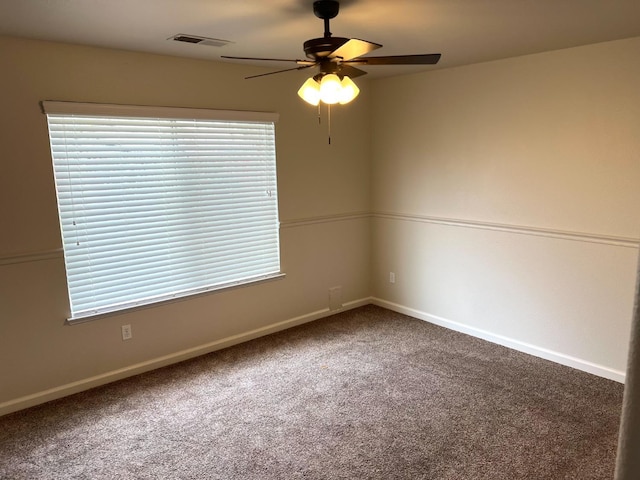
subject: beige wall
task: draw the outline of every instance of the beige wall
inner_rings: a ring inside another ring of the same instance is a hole
[[[327,145],[326,126],[318,126],[314,109],[304,105],[293,93],[306,76],[299,72],[244,82],[243,75],[265,71],[251,67],[0,37],[0,57],[7,66],[0,77],[4,108],[0,112],[0,379],[0,414],[327,314],[329,287],[341,285],[347,307],[370,300],[419,317],[621,381],[629,335],[640,224],[636,206],[640,205],[640,91],[639,38],[409,76],[360,82],[364,88],[358,101],[333,113],[332,146]],[[45,118],[37,103],[44,99],[280,112],[277,141],[283,280],[207,295],[72,326],[63,325],[68,309]],[[120,338],[120,325],[131,323],[135,338],[124,343]],[[389,271],[396,272],[396,283],[389,284]]]
[[[640,225],[640,61],[640,38],[636,38],[403,77],[376,80],[372,85],[373,113],[372,139],[373,257],[373,294],[381,304],[551,359],[621,380],[626,363]],[[389,271],[396,272],[396,284],[389,283]]]
[[[357,102],[333,113],[332,146],[327,145],[326,126],[318,126],[316,110],[300,101],[294,93],[306,77],[300,72],[246,81],[242,77],[267,70],[237,65],[0,37],[0,57],[4,66],[0,81],[3,103],[0,115],[1,172],[0,177],[0,368],[0,414],[21,407],[211,349],[226,340],[234,341],[321,316],[328,313],[328,288],[341,285],[345,305],[369,297],[369,197],[368,103],[366,91]],[[46,123],[38,102],[45,99],[70,101],[267,111],[279,112],[281,120],[276,124],[282,257],[284,279],[207,295],[72,326],[65,326],[68,307]],[[120,334],[121,324],[132,324],[133,339],[123,343]]]

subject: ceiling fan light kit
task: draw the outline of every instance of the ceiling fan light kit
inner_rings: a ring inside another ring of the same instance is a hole
[[[347,104],[357,97],[360,91],[356,84],[346,75],[341,79],[337,74],[327,74],[322,76],[318,80],[318,76],[307,79],[298,91],[298,95],[305,101],[314,106],[318,106],[321,101],[326,104],[330,105],[335,104]]]

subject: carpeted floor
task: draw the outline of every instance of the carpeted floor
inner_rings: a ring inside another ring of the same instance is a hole
[[[379,308],[367,306],[103,387],[0,418],[0,479],[14,479],[451,479],[462,480],[485,479],[612,479],[623,385],[603,379]]]

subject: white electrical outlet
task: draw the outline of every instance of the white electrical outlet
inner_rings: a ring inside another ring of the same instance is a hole
[[[132,338],[132,328],[130,324],[126,325],[122,325],[121,329],[122,333],[122,339],[124,340],[128,340]]]
[[[389,275],[389,282],[393,284],[395,283],[396,279],[395,273],[394,272],[390,272]]]

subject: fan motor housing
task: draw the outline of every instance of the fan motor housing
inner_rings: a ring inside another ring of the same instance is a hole
[[[304,50],[307,57],[314,60],[326,57],[349,40],[349,38],[339,37],[323,37],[319,38],[311,39],[304,42]]]

